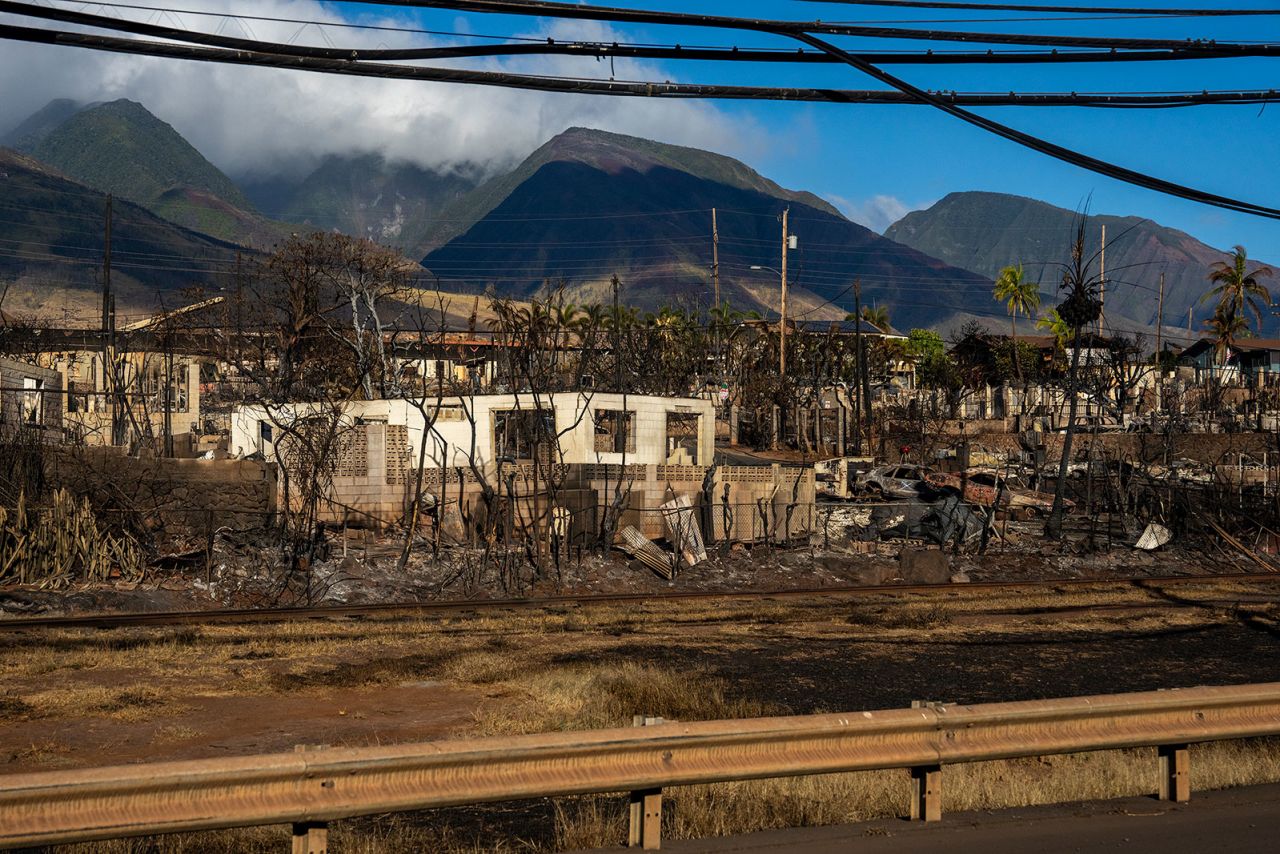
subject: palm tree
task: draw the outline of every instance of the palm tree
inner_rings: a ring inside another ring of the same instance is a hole
[[[1236,338],[1249,336],[1248,314],[1252,314],[1255,323],[1260,329],[1262,322],[1262,304],[1269,307],[1272,301],[1268,290],[1259,280],[1275,275],[1271,267],[1263,265],[1247,272],[1247,252],[1243,246],[1235,245],[1231,260],[1214,262],[1207,279],[1214,285],[1202,298],[1204,302],[1216,297],[1218,302],[1213,319],[1205,323],[1218,339],[1215,349],[1221,359]]]
[[[1225,363],[1229,357],[1232,344],[1238,338],[1248,336],[1248,326],[1247,319],[1239,313],[1231,313],[1223,311],[1224,306],[1220,305],[1211,319],[1205,322],[1206,327],[1215,340],[1214,349],[1216,360],[1220,363]]]
[[[1006,303],[1007,309],[1011,316],[1011,326],[1014,363],[1021,380],[1021,361],[1018,357],[1016,323],[1019,313],[1031,318],[1038,311],[1040,302],[1039,284],[1033,283],[1026,278],[1022,264],[1005,266],[1000,272],[996,280],[993,292],[995,300]]]
[[[887,332],[890,327],[890,318],[888,309],[883,306],[875,305],[877,306],[863,306],[861,312],[861,319],[865,322],[874,326],[883,332]],[[851,312],[846,315],[845,321],[853,321],[857,315]]]
[[[1053,335],[1059,348],[1064,348],[1071,334],[1070,326],[1060,315],[1057,308],[1053,308],[1037,320],[1036,327],[1044,330]]]

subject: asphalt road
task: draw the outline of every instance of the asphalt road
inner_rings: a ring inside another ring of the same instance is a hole
[[[1080,852],[1158,852],[1162,854],[1200,854],[1280,851],[1280,784],[1193,794],[1190,804],[1174,805],[1147,798],[1137,798],[989,812],[944,814],[942,822],[929,824],[893,820],[820,828],[773,831],[713,840],[664,841],[661,850],[678,854],[718,854],[724,852],[823,854],[940,854],[1076,854]]]

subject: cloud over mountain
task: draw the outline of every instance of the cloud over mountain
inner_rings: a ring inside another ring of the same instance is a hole
[[[325,155],[368,152],[438,170],[461,164],[509,167],[551,136],[571,126],[595,126],[744,155],[760,134],[706,103],[563,95],[494,88],[372,79],[117,55],[83,50],[6,42],[0,54],[0,131],[7,130],[59,96],[90,103],[126,97],[146,104],[224,171],[233,175],[308,170]],[[125,11],[131,18],[236,36],[304,44],[374,47],[424,46],[457,42],[456,38],[379,30],[361,30],[169,13],[148,19],[140,11]],[[324,22],[344,21],[330,8],[309,0],[266,0],[246,6],[241,0],[181,0],[195,9]],[[610,66],[580,57],[535,57],[516,60],[453,61],[454,66],[595,77]],[[521,35],[570,39],[616,41],[621,37],[604,24],[565,21]],[[618,59],[611,70],[618,79],[671,78],[654,63]],[[403,27],[406,19],[363,15],[347,22]],[[0,20],[32,26],[32,19],[0,15]]]

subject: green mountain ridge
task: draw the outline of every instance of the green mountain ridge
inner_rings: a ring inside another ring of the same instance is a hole
[[[264,248],[286,234],[286,230],[258,215],[243,192],[171,127],[136,102],[122,99],[75,110],[64,100],[55,101],[14,130],[12,135],[27,147],[18,149],[89,187],[142,206],[175,223],[242,245]],[[61,114],[67,117],[55,124]]]
[[[23,153],[30,153],[53,131],[87,106],[71,99],[59,98],[51,101],[45,106],[27,118],[0,138],[0,145]]]
[[[927,210],[911,212],[885,230],[885,236],[954,265],[994,279],[1005,265],[1022,263],[1027,276],[1041,283],[1042,303],[1047,307],[1057,302],[1063,263],[1069,259],[1079,214],[1028,197],[981,191],[951,192]],[[1209,287],[1207,276],[1211,263],[1228,258],[1228,253],[1207,245],[1188,234],[1141,217],[1094,214],[1087,217],[1085,225],[1087,252],[1099,256],[1092,268],[1098,272],[1103,226],[1106,230],[1106,315],[1121,333],[1151,333],[1160,318],[1160,277],[1164,275],[1163,322],[1167,331],[1189,338],[1199,335],[1214,306],[1200,301]],[[1003,306],[979,300],[974,303],[975,314],[1003,314]],[[1275,330],[1275,318],[1264,318],[1264,331]],[[1269,283],[1280,296],[1279,278]]]
[[[3,311],[11,315],[30,315],[71,322],[93,322],[100,310],[102,265],[106,195],[74,181],[31,157],[0,147],[0,209],[3,213],[4,250],[0,250],[0,288],[4,293]],[[198,288],[210,291],[227,285],[239,247],[166,221],[141,206],[115,198],[112,213],[113,286],[119,311],[155,311],[162,301],[170,307],[181,303],[183,289]]]
[[[606,302],[613,274],[622,279],[624,302],[652,309],[665,304],[704,307],[713,304],[712,259],[712,208],[718,211],[721,296],[739,308],[775,314],[779,307],[779,278],[770,268],[780,265],[780,215],[790,208],[790,231],[800,242],[789,264],[788,316],[800,320],[837,320],[854,307],[854,283],[860,280],[866,305],[877,301],[891,308],[894,324],[920,325],[941,322],[964,307],[960,295],[991,286],[985,279],[888,240],[851,221],[814,194],[785,189],[741,163],[721,155],[606,132],[573,128],[550,140],[509,174],[490,181],[445,210],[434,240],[443,240],[421,262],[451,289],[486,290],[521,298],[563,284],[577,302]],[[922,284],[934,288],[937,296],[923,301],[914,293]]]
[[[648,139],[581,127],[572,127],[553,138],[532,153],[513,170],[490,180],[444,209],[440,216],[440,225],[429,232],[427,242],[430,248],[437,248],[460,236],[500,205],[522,184],[548,163],[567,158],[590,165],[604,172],[616,172],[628,168],[644,173],[658,166],[699,175],[710,181],[800,203],[837,216],[841,215],[831,204],[811,193],[784,189],[736,159],[704,150],[658,142]]]

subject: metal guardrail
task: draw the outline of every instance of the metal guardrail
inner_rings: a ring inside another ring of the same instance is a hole
[[[928,703],[917,708],[711,722],[667,723],[645,718],[646,727],[356,748],[314,749],[292,753],[0,776],[0,848],[293,822],[295,851],[323,850],[326,822],[360,815],[553,796],[631,791],[633,844],[658,848],[663,787],[861,770],[909,768],[917,784],[911,815],[929,820],[941,817],[942,767],[948,764],[1143,746],[1160,747],[1159,791],[1167,799],[1187,800],[1190,792],[1188,745],[1196,742],[1280,734],[1280,682],[969,706]]]

